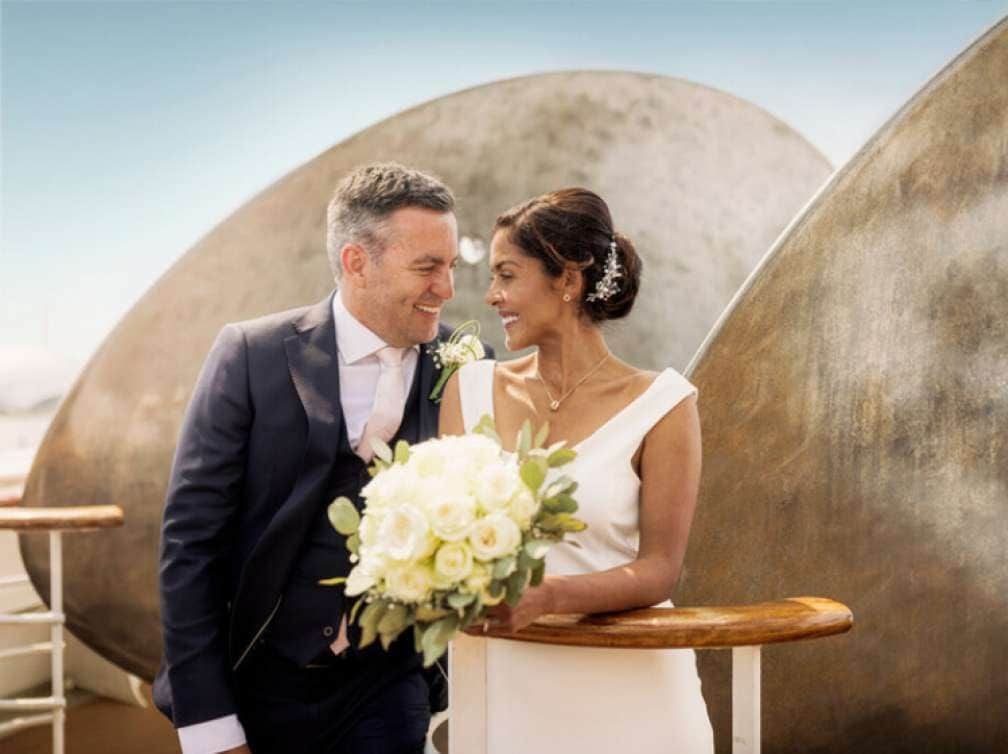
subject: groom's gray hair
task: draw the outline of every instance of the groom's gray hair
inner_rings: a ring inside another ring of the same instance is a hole
[[[327,208],[327,227],[326,242],[327,254],[334,276],[339,280],[342,272],[340,252],[347,243],[359,243],[375,260],[383,253],[387,239],[384,232],[385,221],[394,211],[407,207],[419,207],[441,212],[453,212],[455,205],[455,198],[451,190],[436,177],[395,163],[388,162],[368,164],[357,168],[343,178],[336,188]]]

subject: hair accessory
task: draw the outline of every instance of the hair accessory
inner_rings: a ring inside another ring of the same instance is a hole
[[[619,286],[616,280],[623,277],[622,268],[617,257],[617,245],[614,237],[609,244],[609,252],[606,259],[603,276],[597,281],[594,292],[585,297],[588,302],[607,300],[618,292]]]

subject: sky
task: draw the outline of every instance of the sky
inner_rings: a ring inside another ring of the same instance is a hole
[[[664,74],[705,84],[747,99],[794,127],[838,167],[944,65],[1008,12],[1008,0],[911,1],[701,2],[288,2],[222,1],[16,2],[1,0],[0,19],[0,357],[43,347],[83,364],[121,317],[188,248],[250,198],[296,167],[369,125],[423,102],[468,87],[521,75],[569,69],[612,69]]]

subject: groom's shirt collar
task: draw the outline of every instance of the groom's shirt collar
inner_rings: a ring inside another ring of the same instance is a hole
[[[332,303],[336,334],[337,348],[341,359],[344,364],[353,364],[368,356],[375,354],[378,350],[389,345],[376,334],[359,321],[346,307],[342,300],[340,291],[337,290]],[[413,346],[410,350],[418,351],[420,346]]]
[[[372,412],[381,368],[376,352],[387,345],[382,339],[353,316],[346,308],[337,290],[332,303],[335,326],[340,389],[340,401],[351,447],[356,447]],[[404,349],[403,366],[404,393],[408,397],[419,360],[419,346]]]

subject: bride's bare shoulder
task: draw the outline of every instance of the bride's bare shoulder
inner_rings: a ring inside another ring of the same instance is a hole
[[[612,383],[615,389],[625,397],[632,399],[647,390],[654,381],[659,377],[660,373],[635,367],[622,361],[617,361],[612,376]]]
[[[519,358],[507,361],[497,361],[495,368],[495,374],[497,378],[509,382],[522,381],[535,373],[535,365],[534,355],[530,354]]]

